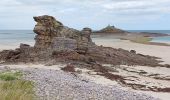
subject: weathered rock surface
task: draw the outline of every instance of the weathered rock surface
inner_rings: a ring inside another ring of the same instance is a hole
[[[64,26],[61,22],[57,21],[54,17],[45,15],[45,16],[34,17],[34,19],[37,23],[37,24],[34,29],[34,31],[37,35],[35,39],[36,42],[35,45],[36,48],[47,48],[52,45],[51,44],[54,38],[57,37],[62,37],[71,39],[75,39],[76,41],[80,43],[81,42],[91,42],[90,34],[89,30],[84,30],[81,32],[77,30]]]
[[[113,64],[118,65],[122,64],[125,65],[139,65],[154,66],[158,66],[160,61],[156,60],[157,58],[155,57],[144,55],[134,53],[121,49],[117,49],[106,47],[98,46],[93,43],[90,37],[90,35],[92,31],[90,28],[85,28],[81,31],[76,30],[65,26],[60,22],[55,19],[54,17],[45,15],[46,16],[42,16],[34,17],[34,19],[37,23],[37,24],[34,29],[34,32],[38,35],[34,38],[36,42],[34,47],[30,47],[30,46],[25,44],[21,44],[20,47],[15,50],[5,50],[1,52],[0,53],[0,61],[4,61],[6,63],[21,63],[19,62],[26,63],[43,63],[47,64],[50,63],[55,64],[58,62],[65,62],[63,63],[72,62],[79,62],[87,64],[92,65],[95,63]]]
[[[67,38],[61,37],[55,37],[52,42],[51,47],[52,49],[56,51],[67,50],[72,50],[73,51],[77,49],[77,41],[74,39]]]

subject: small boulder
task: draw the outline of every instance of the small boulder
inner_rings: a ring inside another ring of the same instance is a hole
[[[75,67],[74,66],[69,64],[70,65],[68,65],[65,67],[60,69],[66,72],[75,72]]]
[[[22,44],[21,42],[20,47],[22,49],[30,48],[30,45],[26,44]]]
[[[130,53],[132,53],[136,54],[136,51],[134,50],[130,50]]]

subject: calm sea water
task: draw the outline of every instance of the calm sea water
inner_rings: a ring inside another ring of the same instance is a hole
[[[16,45],[17,43],[17,45],[21,43],[33,43],[34,41],[35,33],[34,35],[33,31],[29,30],[0,30],[0,44],[3,45]]]
[[[0,30],[0,44],[6,45],[11,44],[9,45],[14,44],[15,44],[18,43],[16,44],[23,43],[33,43],[34,41],[35,33],[31,30]],[[170,30],[127,30],[130,32],[145,32],[160,33],[165,33],[170,34]],[[170,37],[157,37],[159,38],[154,38],[153,41],[162,42],[170,42]]]

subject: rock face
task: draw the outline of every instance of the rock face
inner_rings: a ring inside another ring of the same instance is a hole
[[[55,37],[53,40],[51,45],[52,49],[56,51],[57,49],[57,51],[66,50],[76,50],[77,48],[77,41],[73,39],[61,37]]]
[[[59,62],[70,63],[79,63],[87,65],[92,66],[97,63],[102,64],[126,65],[139,65],[154,66],[158,66],[160,61],[156,60],[158,58],[154,57],[140,54],[137,54],[131,51],[131,52],[121,49],[117,49],[106,47],[98,46],[93,43],[90,37],[92,30],[89,28],[85,28],[81,31],[76,30],[65,26],[60,22],[55,19],[54,17],[45,15],[43,16],[34,17],[34,20],[38,23],[35,25],[34,32],[37,34],[35,38],[35,45],[36,46],[32,47],[26,44],[21,44],[20,47],[15,50],[5,50],[1,52],[0,53],[0,61],[2,61],[6,63],[32,63],[55,64]]]
[[[34,19],[37,23],[37,24],[34,29],[34,31],[37,35],[35,39],[36,42],[35,45],[36,48],[46,48],[50,47],[53,41],[54,41],[56,40],[52,40],[56,37],[62,37],[76,40],[79,43],[84,42],[82,43],[86,42],[84,43],[92,42],[90,36],[91,32],[89,28],[89,30],[85,29],[84,28],[82,32],[71,28],[69,28],[65,26],[60,22],[55,19],[54,17],[46,15],[42,16],[34,17]],[[60,38],[57,38],[58,39]]]

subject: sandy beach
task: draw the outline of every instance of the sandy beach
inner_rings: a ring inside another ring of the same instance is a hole
[[[6,44],[2,43],[4,44],[0,44],[0,51],[5,50],[9,50],[10,49],[15,50],[13,49],[19,48],[20,43]],[[22,41],[24,42],[20,42],[23,43],[28,44],[32,46],[34,45],[34,42],[33,41],[29,42],[28,42]]]

